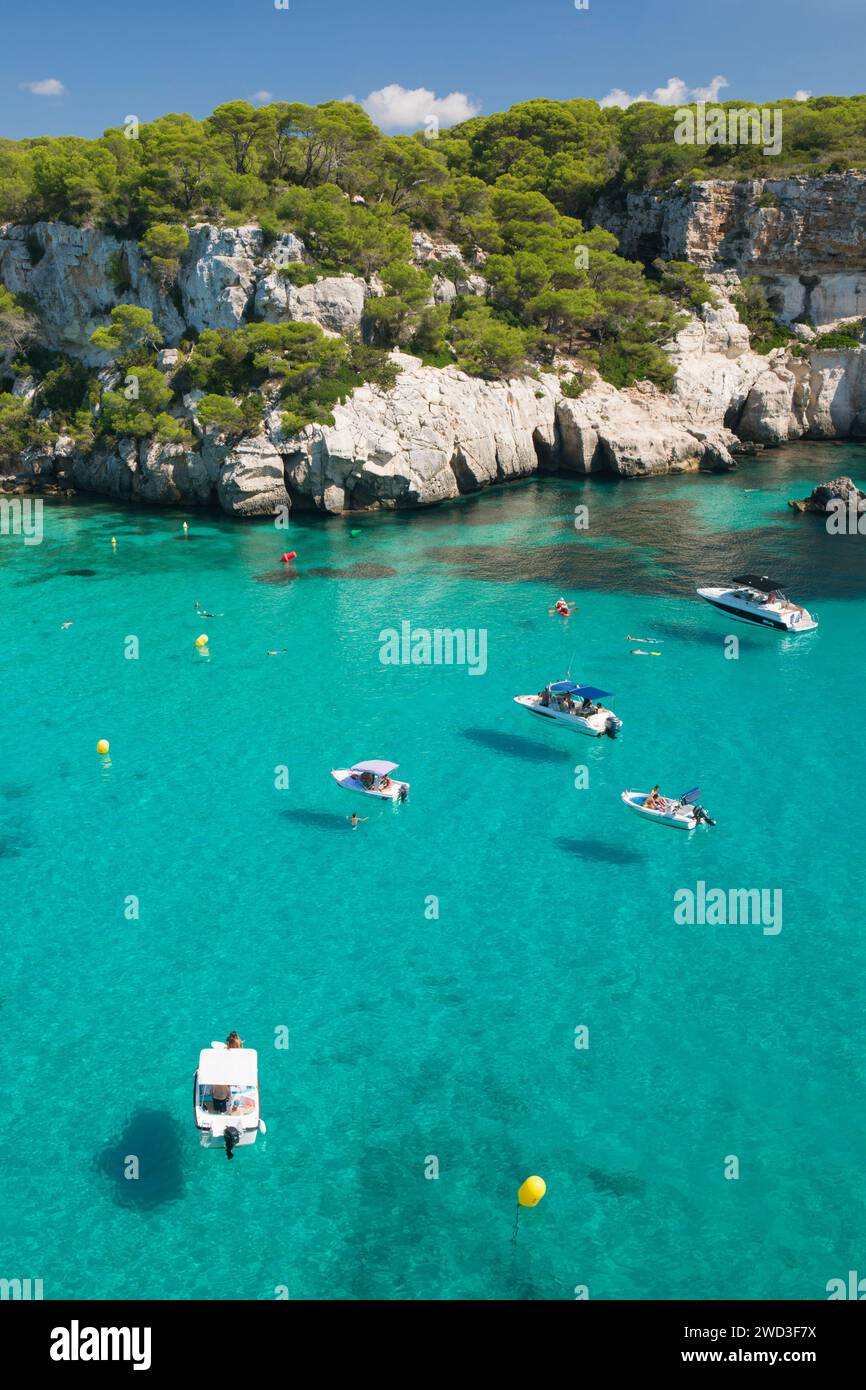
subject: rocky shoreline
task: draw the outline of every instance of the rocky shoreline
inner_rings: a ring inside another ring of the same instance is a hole
[[[509,479],[550,472],[645,477],[666,472],[733,469],[738,453],[797,439],[866,439],[866,348],[811,349],[816,330],[850,316],[866,284],[856,265],[861,232],[848,223],[847,243],[834,219],[866,204],[866,175],[850,175],[744,184],[700,184],[680,196],[630,195],[623,210],[599,208],[595,217],[618,232],[628,254],[640,254],[653,237],[664,254],[701,264],[716,295],[666,347],[677,372],[670,395],[646,383],[621,391],[593,375],[579,395],[568,394],[562,372],[490,382],[394,352],[400,372],[391,391],[365,385],[334,410],[334,425],[310,425],[286,437],[279,408],[268,413],[260,433],[235,440],[207,431],[195,415],[200,392],[188,392],[176,413],[194,432],[193,446],[127,439],[81,452],[69,436],[25,455],[0,478],[0,491],[87,492],[154,505],[219,506],[228,516],[255,516],[290,506],[327,513],[433,505]],[[168,379],[183,367],[176,346],[186,330],[237,326],[250,320],[317,322],[328,334],[359,332],[367,299],[382,292],[374,277],[334,276],[296,287],[277,273],[280,265],[306,256],[299,238],[286,233],[268,246],[260,228],[195,226],[179,280],[171,296],[156,289],[135,243],[56,223],[0,228],[0,280],[36,305],[48,343],[112,376],[111,364],[89,339],[117,302],[149,307],[168,345],[158,363]],[[790,284],[811,274],[811,325],[803,324],[797,351],[779,348],[766,355],[756,353],[731,301],[743,276],[757,271],[779,290],[782,314],[802,306]],[[459,250],[415,233],[415,261],[456,260]],[[483,267],[464,264],[464,292],[484,293]],[[437,276],[433,296],[442,303],[456,293],[456,284]],[[33,395],[37,382],[19,376],[12,394]],[[741,248],[736,266],[730,265],[732,246]]]

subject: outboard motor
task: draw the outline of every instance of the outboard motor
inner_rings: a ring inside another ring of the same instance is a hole
[[[408,792],[404,783],[399,790],[397,799],[399,803],[403,803],[407,800]]]
[[[706,823],[709,826],[716,826],[715,820],[711,819],[705,809],[699,805],[694,805],[693,810],[696,824]]]
[[[231,1160],[233,1157],[233,1148],[240,1143],[240,1134],[237,1128],[233,1126],[228,1126],[224,1132],[224,1140],[227,1159]]]
[[[619,730],[622,726],[622,721],[617,717],[610,714],[606,720],[604,732],[610,739],[615,739]]]

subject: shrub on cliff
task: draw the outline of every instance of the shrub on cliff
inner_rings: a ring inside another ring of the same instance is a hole
[[[0,283],[0,357],[20,352],[25,346],[33,340],[38,329],[38,321],[35,315],[29,312],[16,297]]]
[[[866,332],[866,320],[861,319],[844,325],[837,329],[819,335],[810,344],[810,349],[819,350],[838,350],[858,348],[863,345],[864,332]]]
[[[8,393],[0,393],[0,463],[16,463],[23,450],[35,446],[48,446],[56,439],[56,435],[45,423],[35,419],[29,402]]]
[[[758,277],[753,276],[743,279],[738,293],[733,301],[741,321],[746,324],[750,334],[751,346],[756,352],[765,355],[775,348],[788,345],[793,336],[791,330],[777,321],[770,306],[764,289]]]
[[[189,234],[184,226],[156,223],[148,229],[140,244],[148,261],[150,270],[154,278],[163,289],[168,289],[175,283],[180,270],[180,259],[189,246]]]
[[[375,342],[388,347],[408,343],[419,330],[431,293],[431,277],[406,261],[394,261],[383,268],[381,278],[387,293],[383,296],[371,298],[366,305],[365,322]],[[431,321],[427,319],[428,330]]]
[[[62,420],[72,419],[77,411],[84,406],[93,380],[90,371],[77,359],[64,356],[42,378],[37,393],[38,408],[50,411]]]
[[[161,345],[163,341],[162,333],[155,323],[151,311],[138,305],[120,305],[111,310],[110,324],[96,329],[91,335],[90,341],[95,346],[117,357],[127,357],[145,352]]]
[[[106,391],[101,398],[98,426],[100,432],[116,437],[128,435],[143,438],[155,432],[157,418],[166,410],[172,399],[172,390],[159,370],[151,366],[136,366],[134,370],[127,373],[122,389]]]
[[[196,408],[197,417],[206,430],[233,435],[238,435],[256,430],[261,423],[263,406],[262,397],[257,394],[245,396],[239,403],[227,396],[216,394],[209,394],[202,398]]]
[[[719,301],[698,267],[686,262],[657,259],[652,264],[652,269],[661,292],[692,311],[698,311],[705,305],[715,306]]]
[[[451,324],[450,335],[460,368],[468,373],[489,379],[506,378],[515,374],[525,366],[526,346],[524,335],[519,328],[509,325],[495,316],[491,308],[480,303],[467,304],[464,313]]]
[[[293,322],[277,325],[260,323],[245,325],[235,330],[205,330],[192,349],[188,367],[191,384],[207,393],[197,408],[200,419],[210,427],[242,433],[258,427],[263,409],[262,395],[281,403],[304,423],[330,421],[333,405],[367,380],[388,390],[396,378],[397,369],[382,350],[327,336],[316,324]]]

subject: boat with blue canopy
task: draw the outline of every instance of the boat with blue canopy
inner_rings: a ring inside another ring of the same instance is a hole
[[[623,723],[602,701],[612,698],[612,693],[595,686],[566,679],[550,683],[536,695],[522,695],[513,697],[516,703],[538,716],[590,736],[615,738]]]

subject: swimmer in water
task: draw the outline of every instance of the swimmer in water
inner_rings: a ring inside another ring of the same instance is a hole
[[[61,625],[61,629],[64,630],[69,628],[73,625],[72,621],[66,621]]]
[[[353,830],[356,830],[361,821],[365,821],[369,818],[359,818],[357,814],[353,812],[351,818],[351,826]]]
[[[286,654],[288,649],[281,649],[277,650],[272,650],[267,652],[268,656],[272,656],[280,654]]]

